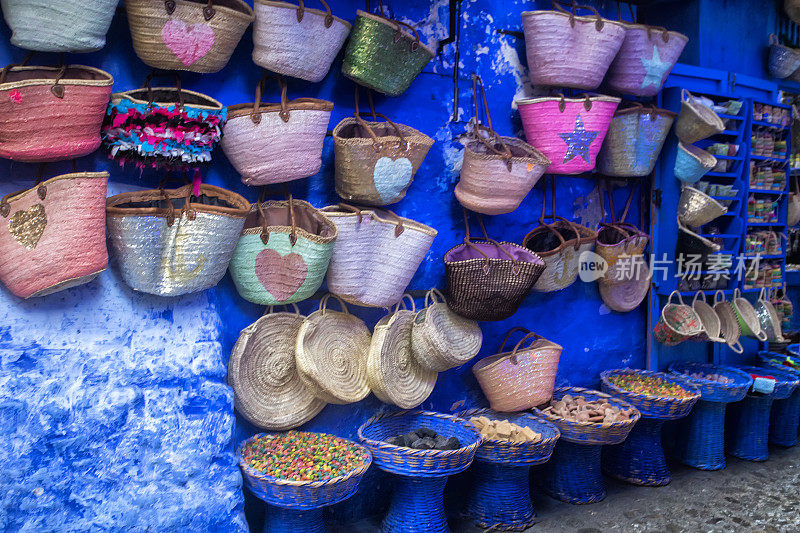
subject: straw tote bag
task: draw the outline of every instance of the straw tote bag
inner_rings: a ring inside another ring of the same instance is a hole
[[[311,82],[320,82],[325,78],[334,60],[350,32],[351,23],[333,15],[326,0],[319,0],[326,11],[306,8],[303,0],[298,0],[298,5],[283,1],[256,0],[254,5],[255,19],[253,31],[254,50],[252,55],[254,63],[273,72],[302,79]]]
[[[464,210],[464,217],[466,233],[464,242],[448,250],[444,257],[448,295],[448,305],[453,312],[472,320],[497,321],[506,319],[513,315],[527,296],[545,269],[545,263],[538,255],[516,244],[508,242],[499,242],[489,238],[480,215],[478,219],[485,240],[472,241],[467,214]]]
[[[438,372],[461,366],[476,356],[480,350],[483,338],[481,330],[477,322],[460,316],[449,308],[443,295],[436,289],[431,289],[425,296],[425,307],[416,314],[413,321],[412,340],[413,354],[417,361],[425,367]]]
[[[99,50],[106,45],[106,34],[109,28],[119,0],[2,0],[0,3],[5,19],[12,30],[11,43],[21,48],[45,52],[91,52]]]
[[[384,115],[375,112],[371,94],[368,93],[373,120],[367,123],[360,115],[358,100],[358,88],[355,89],[356,111],[353,117],[342,120],[333,131],[335,160],[335,184],[337,193],[344,201],[360,204],[381,206],[400,202],[405,195],[434,141],[426,135],[408,126],[394,123]]]
[[[19,65],[9,65],[0,71],[0,157],[25,162],[49,162],[80,157],[94,152],[100,145],[100,131],[112,89],[113,77],[106,72],[91,67],[76,65],[50,67],[42,66],[25,66],[31,55]]]
[[[202,184],[197,195],[193,191],[193,185],[188,184],[176,189],[160,189],[123,193],[107,199],[107,222],[110,242],[124,281],[134,290],[162,296],[176,296],[204,290],[216,286],[226,272],[250,207],[249,202],[239,195],[216,186]]]
[[[336,225],[326,216],[307,202],[290,197],[285,201],[257,202],[250,210],[229,267],[235,285],[240,295],[249,301],[263,305],[272,305],[299,302],[312,296],[321,286],[331,258],[337,234]]]
[[[276,312],[270,307],[262,317],[242,331],[234,347],[228,364],[227,383],[233,388],[236,411],[252,424],[266,430],[283,431],[295,428],[314,418],[325,406],[325,402],[315,397],[298,375],[295,360],[295,353],[297,337],[305,318],[294,305],[294,312]]]
[[[423,366],[413,357],[412,344],[412,331],[414,323],[415,312],[413,299],[408,295],[404,295],[403,299],[392,312],[378,322],[374,330],[368,356],[367,369],[368,384],[377,398],[385,403],[395,405],[403,409],[411,409],[418,406],[428,398],[433,390],[438,373]],[[411,301],[411,310],[405,308],[405,299]]]
[[[514,137],[502,137],[495,132],[493,128],[482,80],[477,75],[473,75],[473,95],[475,106],[475,115],[470,138],[466,145],[459,183],[455,186],[455,194],[459,201],[465,208],[481,214],[494,215],[512,212],[517,208],[546,170],[551,162],[540,151],[521,140]],[[480,87],[488,127],[481,124],[478,102],[478,87]]]
[[[312,98],[300,98],[289,101],[287,97],[287,85],[281,77],[277,77],[281,90],[281,103],[261,105],[262,93],[267,79],[266,74],[257,86],[254,104],[240,104],[228,107],[228,120],[224,127],[221,146],[231,163],[242,177],[243,183],[254,186],[286,182],[312,176],[321,170],[323,145],[334,104],[328,101]]]
[[[106,269],[108,261],[105,226],[105,198],[109,174],[105,172],[76,172],[55,177],[36,184],[33,188],[8,195],[0,199],[0,281],[13,293],[21,298],[38,297],[90,282]]]
[[[435,229],[410,219],[399,217],[391,211],[355,208],[346,204],[326,207],[322,210],[337,226],[338,234],[327,276],[328,289],[335,295],[352,304],[368,307],[391,307],[399,301],[430,248],[437,233]]]
[[[624,40],[626,29],[623,23],[602,18],[594,8],[587,6],[577,6],[573,3],[571,13],[567,11],[557,2],[553,1],[554,11],[528,11],[522,13],[523,26],[531,83],[536,86],[568,87],[587,90],[597,89]],[[576,16],[577,8],[592,11],[593,16]]]
[[[623,212],[619,221],[617,221],[613,201],[613,197],[606,183],[606,191],[611,209],[612,223],[601,222],[597,237],[597,243],[594,251],[604,259],[609,268],[607,275],[622,257],[630,257],[639,255],[643,253],[649,241],[649,236],[633,225],[625,222],[629,211],[636,188],[636,186],[632,186]],[[604,220],[606,215],[604,203],[601,203]]]
[[[390,96],[398,96],[404,93],[422,70],[435,57],[435,50],[421,43],[419,34],[411,25],[385,17],[382,0],[379,1],[380,16],[359,10],[345,54],[342,70],[344,76],[365,87]],[[367,0],[367,12],[371,3]]]
[[[245,31],[254,18],[253,11],[243,0],[125,0],[126,10],[135,52],[144,63],[156,69],[188,71],[198,73],[215,73],[225,67]]]
[[[367,382],[367,358],[371,341],[371,334],[363,321],[349,313],[344,302],[335,296],[329,294],[322,297],[319,309],[306,318],[300,328],[296,343],[296,362],[300,378],[316,397],[329,403],[340,404],[355,403],[365,398],[371,392]],[[332,297],[339,301],[342,308],[341,312],[327,310],[328,301]]]
[[[103,143],[112,158],[125,163],[130,161],[140,167],[157,167],[169,169],[179,169],[196,168],[211,161],[211,153],[215,144],[219,142],[222,129],[227,119],[227,111],[221,103],[201,93],[182,89],[180,77],[175,75],[175,87],[151,87],[151,81],[155,74],[149,74],[143,88],[113,94],[108,109],[103,129]]]

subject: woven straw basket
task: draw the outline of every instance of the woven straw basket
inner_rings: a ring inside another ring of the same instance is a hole
[[[545,224],[544,219],[540,219],[540,225],[525,236],[522,246],[534,252],[543,259],[546,266],[544,271],[532,289],[538,292],[553,292],[569,287],[577,280],[580,257],[583,252],[594,250],[597,238],[597,233],[589,228],[574,223],[558,216],[552,224]]]
[[[11,43],[24,49],[46,52],[90,52],[99,50],[105,46],[107,33],[119,0],[0,0],[5,19],[12,30]]]
[[[608,196],[611,209],[612,223],[601,222],[597,237],[597,242],[594,251],[605,260],[609,270],[600,281],[619,281],[617,274],[623,274],[613,269],[621,258],[629,258],[642,255],[649,241],[649,236],[631,224],[625,222],[636,189],[634,185],[631,189],[624,211],[617,222],[613,201],[613,197],[609,191]],[[604,200],[601,204],[604,220],[606,216]]]
[[[245,31],[254,18],[253,10],[243,0],[124,0],[135,52],[144,63],[156,69],[189,71],[199,73],[215,73],[225,67]]]
[[[0,157],[26,162],[47,162],[80,157],[94,152],[100,145],[100,130],[112,90],[113,78],[106,72],[90,67],[75,65],[56,67],[10,65],[0,71]]]
[[[300,379],[297,373],[295,361],[296,339],[304,319],[295,306],[295,313],[284,312],[274,313],[270,308],[265,315],[242,331],[233,349],[228,365],[227,383],[233,388],[236,411],[255,426],[268,430],[281,431],[295,428],[314,418],[325,406],[325,402],[316,398]]]
[[[599,86],[625,38],[626,29],[624,23],[603,19],[594,8],[584,7],[592,12],[594,16],[575,16],[576,6],[572,8],[572,14],[564,10],[558,2],[553,1],[554,11],[528,11],[522,13],[523,27],[531,82],[536,86],[540,85],[593,90]]]
[[[45,181],[30,189],[11,194],[0,200],[0,281],[13,293],[22,298],[43,296],[89,282],[106,269],[108,260],[106,242],[104,205],[109,174],[105,172],[84,172],[58,176]]]
[[[717,291],[715,294],[713,308],[719,317],[721,328],[721,336],[730,349],[739,354],[743,353],[743,347],[740,342],[741,330],[737,316],[732,304],[726,300],[723,291]]]
[[[558,174],[577,174],[592,171],[595,167],[596,159],[604,140],[613,115],[621,99],[607,96],[586,96],[577,98],[566,98],[561,95],[552,97],[539,97],[522,99],[517,102],[528,143],[542,152],[552,162],[547,173]]]
[[[311,176],[321,170],[323,145],[334,104],[328,101],[312,98],[301,98],[288,101],[286,84],[282,78],[278,78],[282,90],[281,103],[262,105],[261,99],[266,77],[258,84],[254,104],[240,104],[228,107],[228,120],[224,127],[221,145],[226,155],[241,176],[245,184],[255,186],[286,182]]]
[[[562,347],[522,327],[515,327],[509,331],[501,344],[497,354],[481,359],[474,365],[472,370],[491,406],[495,411],[514,412],[532,408],[549,401],[553,396],[554,382]],[[514,331],[521,331],[526,333],[510,352],[503,352],[506,343]],[[526,341],[532,341],[525,346]]]
[[[775,34],[770,34],[769,38],[770,48],[768,64],[769,75],[780,79],[787,78],[800,68],[800,54],[793,48],[781,44]]]
[[[681,295],[677,291],[673,291],[669,296],[667,303],[662,309],[660,317],[654,329],[654,337],[661,343],[667,346],[674,346],[693,336],[700,334],[703,330],[702,323],[693,308],[684,304]],[[673,298],[677,296],[679,303],[673,303]]]
[[[700,320],[703,330],[702,332],[695,336],[690,340],[697,341],[725,342],[722,336],[722,326],[720,318],[714,310],[712,306],[707,303],[705,295],[702,291],[698,291],[695,295],[692,302],[692,307]]]
[[[767,335],[761,329],[760,322],[754,308],[750,302],[742,296],[738,288],[735,288],[731,304],[736,314],[742,335],[756,338],[763,343],[767,341]]]
[[[412,341],[413,354],[417,361],[426,368],[439,372],[460,366],[475,357],[480,350],[483,338],[481,329],[476,322],[457,315],[449,308],[443,295],[436,289],[431,289],[425,296],[425,308],[417,313],[413,322]]]
[[[785,342],[786,339],[783,337],[781,323],[780,319],[775,308],[768,298],[766,289],[762,289],[758,299],[753,306],[755,312],[758,318],[762,331],[766,336],[768,341],[773,342]]]
[[[371,335],[363,321],[349,313],[344,302],[336,296],[326,294],[321,300],[319,309],[307,317],[301,326],[296,341],[296,362],[301,380],[312,391],[315,396],[329,403],[346,404],[357,402],[365,398],[370,392],[367,380],[367,358],[371,342]],[[337,299],[343,308],[341,312],[327,310],[328,299],[332,296]]]
[[[333,61],[346,40],[352,25],[343,19],[333,16],[327,2],[320,0],[326,11],[306,8],[303,0],[298,0],[299,6],[288,2],[264,0],[256,0],[254,8],[255,20],[253,31],[254,50],[252,55],[254,63],[273,72],[302,79],[311,82],[320,82],[325,78]]]
[[[369,307],[391,307],[399,301],[430,248],[438,232],[432,228],[412,220],[399,217],[390,211],[360,209],[342,204],[327,207],[322,210],[338,227],[338,236],[327,275],[327,283],[330,291],[349,303]]]
[[[702,226],[723,215],[727,212],[727,208],[709,195],[699,190],[689,186],[683,186],[677,210],[679,220],[686,226],[697,227]]]
[[[679,141],[674,168],[674,174],[677,179],[686,183],[692,184],[698,181],[717,164],[717,159],[710,153],[692,144],[685,144]]]
[[[312,296],[321,286],[330,261],[337,236],[336,226],[330,219],[306,201],[291,199],[287,201],[257,203],[251,209],[232,257],[229,269],[239,294],[247,300],[260,305],[273,305],[299,302]]]
[[[226,272],[250,207],[249,201],[239,195],[216,186],[201,184],[199,197],[192,194],[193,185],[189,184],[177,189],[160,189],[123,193],[107,199],[107,222],[110,242],[115,254],[124,281],[134,290],[162,296],[177,296],[207,289],[216,286]]]
[[[397,307],[394,312],[381,319],[376,326],[372,337],[367,364],[367,376],[369,386],[378,399],[385,403],[392,404],[404,409],[410,409],[418,406],[430,396],[437,379],[437,373],[422,366],[412,355],[412,331],[415,313],[412,299],[406,295],[412,304],[412,310]]]
[[[637,308],[645,299],[649,290],[652,275],[643,255],[632,255],[626,260],[634,262],[641,267],[624,275],[620,267],[623,263],[609,269],[605,276],[598,281],[598,288],[601,298],[606,306],[613,311],[625,313]]]
[[[689,91],[682,89],[682,106],[675,125],[675,130],[679,140],[688,145],[724,131],[724,124],[720,117],[710,108],[704,105],[693,97]]]
[[[656,108],[646,108],[637,103],[632,107],[617,110],[612,119],[597,159],[597,171],[603,175],[615,177],[641,177],[649,175],[653,170],[674,120],[676,114],[670,111]]]

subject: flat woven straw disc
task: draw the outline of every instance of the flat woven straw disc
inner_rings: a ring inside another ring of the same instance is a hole
[[[370,386],[381,401],[393,404],[404,409],[410,409],[418,406],[429,397],[435,385],[438,373],[422,366],[412,355],[411,337],[415,313],[409,310],[399,310],[387,320],[383,319],[376,327],[369,353],[368,374]]]
[[[600,296],[607,307],[618,312],[627,312],[631,311],[639,306],[645,298],[650,287],[650,271],[647,264],[643,262],[637,278],[621,281],[612,281],[600,280],[598,284]]]
[[[366,397],[371,391],[367,383],[366,370],[367,358],[371,340],[371,333],[362,320],[348,313],[328,310],[319,310],[308,316],[300,328],[296,346],[296,360],[301,379],[314,393],[317,397],[329,403],[346,404],[357,402]]]
[[[304,319],[302,315],[291,313],[275,313],[266,315],[243,330],[233,350],[228,367],[228,383],[234,390],[236,410],[250,422],[263,429],[283,431],[300,426],[318,414],[326,404],[315,396],[299,377],[295,363],[295,347],[297,336]]]

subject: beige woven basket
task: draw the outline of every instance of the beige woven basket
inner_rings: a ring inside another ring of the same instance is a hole
[[[301,380],[312,390],[315,396],[329,403],[346,404],[357,402],[366,397],[370,391],[367,381],[367,358],[371,342],[371,336],[369,330],[362,320],[349,313],[345,303],[336,296],[329,294],[322,297],[319,310],[308,316],[300,327],[296,343],[296,363]],[[331,296],[339,301],[342,308],[341,312],[327,310],[327,304]]]
[[[724,131],[724,124],[719,116],[710,108],[697,101],[693,95],[684,88],[682,91],[682,106],[675,125],[675,132],[681,142],[688,145]]]
[[[462,317],[450,310],[443,295],[435,288],[427,292],[425,299],[425,307],[416,314],[413,325],[412,338],[413,354],[417,361],[425,367],[438,372],[460,366],[475,357],[480,350],[483,341],[481,329],[476,321]]]
[[[322,410],[327,403],[315,397],[311,390],[302,382],[297,372],[295,361],[295,351],[297,336],[304,319],[295,305],[293,313],[285,312],[273,313],[271,306],[263,317],[243,330],[233,349],[228,366],[227,382],[233,388],[236,411],[253,425],[267,430],[282,431],[295,428],[310,420]]]

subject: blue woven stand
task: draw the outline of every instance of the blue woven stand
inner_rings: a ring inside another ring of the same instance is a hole
[[[632,429],[626,440],[621,444],[605,447],[602,460],[603,472],[613,477],[636,485],[649,486],[661,486],[670,483],[671,477],[666,461],[661,442],[661,432],[664,420],[660,419],[642,417]]]
[[[478,526],[503,531],[522,531],[534,524],[535,514],[530,495],[529,480],[530,466],[513,466],[476,460],[473,464],[474,479],[467,507],[467,513]]]
[[[704,470],[719,470],[726,466],[724,443],[724,434],[725,414],[727,403],[699,400],[695,405],[690,415],[681,421],[677,437],[676,455],[682,463],[692,467]]]
[[[303,511],[279,507],[267,504],[265,522],[263,533],[294,533],[298,532],[309,533],[324,533],[324,526],[322,508]]]
[[[800,422],[800,389],[796,389],[788,399],[782,400],[775,400],[772,406],[770,418],[769,442],[776,445],[786,447],[795,446],[798,442],[798,426]]]
[[[770,410],[773,402],[772,397],[762,397],[748,396],[743,400],[730,405],[728,409],[726,429],[726,450],[729,454],[744,460],[757,461],[765,461],[769,458],[768,441]]]
[[[573,504],[588,504],[602,501],[606,496],[606,489],[601,470],[601,445],[582,445],[563,440],[559,440],[555,447],[552,457],[545,465],[545,476],[541,487],[548,495],[565,502]]]
[[[448,533],[449,529],[444,508],[443,497],[447,476],[433,477],[416,477],[393,475],[394,489],[389,510],[381,525],[381,533]]]

